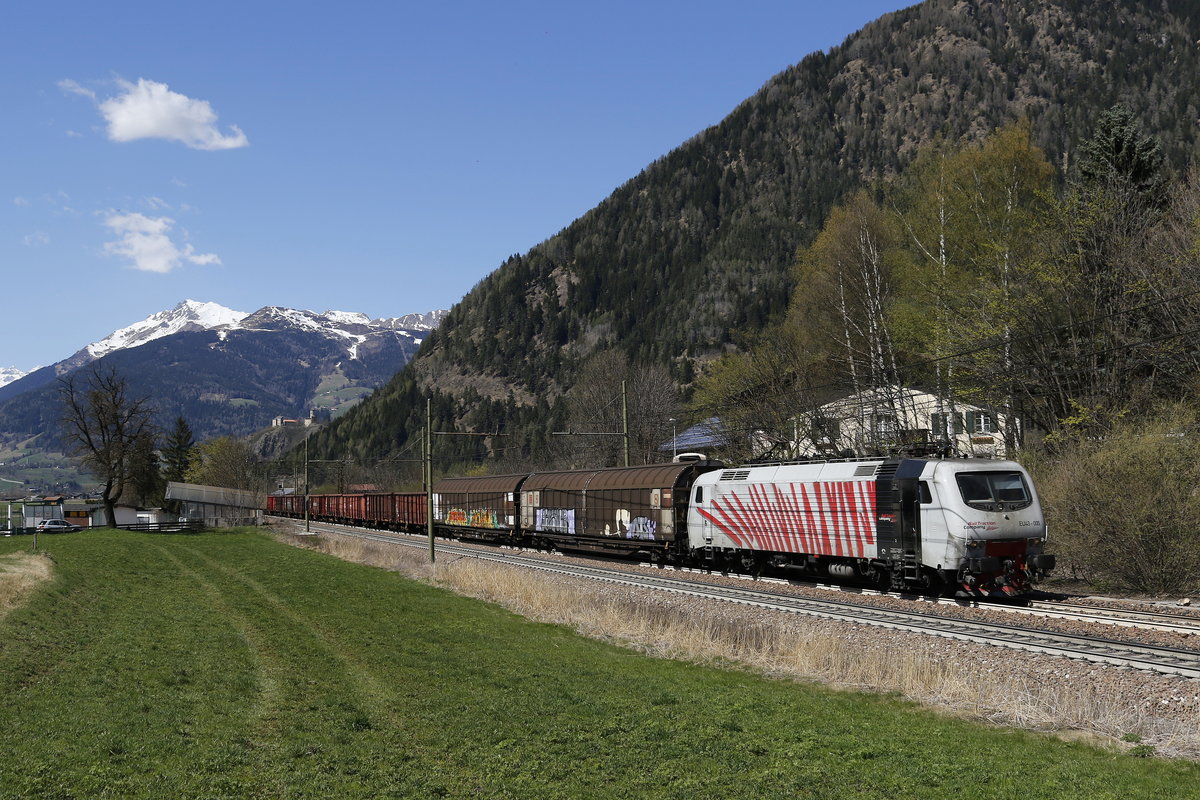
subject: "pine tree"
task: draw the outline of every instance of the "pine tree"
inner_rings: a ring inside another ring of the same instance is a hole
[[[156,450],[156,436],[148,432],[138,437],[134,442],[130,459],[130,487],[134,502],[143,507],[160,507],[164,502],[165,481],[161,473],[159,456]]]
[[[1110,191],[1123,189],[1134,193],[1146,204],[1160,208],[1166,198],[1166,175],[1163,169],[1165,158],[1161,144],[1155,137],[1142,133],[1132,111],[1118,104],[1102,114],[1097,124],[1094,135],[1080,147],[1080,174],[1086,184],[1097,190],[1104,188]]]
[[[191,462],[195,443],[193,433],[186,420],[181,416],[176,419],[173,430],[167,435],[162,452],[162,473],[164,481],[172,481],[179,482],[184,480]]]

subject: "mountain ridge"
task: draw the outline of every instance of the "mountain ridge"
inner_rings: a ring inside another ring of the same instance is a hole
[[[1023,117],[1031,119],[1035,141],[1066,174],[1076,144],[1088,136],[1100,111],[1124,102],[1163,144],[1169,163],[1180,169],[1195,153],[1200,105],[1196,40],[1200,38],[1200,3],[1176,1],[1148,6],[1128,0],[1107,5],[1074,0],[929,1],[882,16],[830,50],[812,53],[774,77],[720,121],[649,165],[569,226],[500,265],[455,306],[409,367],[313,442],[323,458],[345,453],[380,458],[404,445],[422,423],[421,407],[430,396],[442,425],[481,431],[483,424],[505,428],[527,458],[546,441],[546,432],[562,421],[561,399],[590,355],[616,349],[634,363],[664,365],[684,387],[707,360],[753,336],[782,315],[793,289],[791,270],[797,250],[812,241],[832,206],[856,188],[898,175],[923,146],[935,141],[976,142],[1002,125]],[[447,444],[448,457],[479,458],[483,453]]]
[[[95,362],[116,370],[128,381],[131,393],[150,396],[159,413],[158,424],[167,429],[177,415],[185,417],[199,440],[219,435],[243,436],[268,425],[274,416],[297,417],[319,407],[336,414],[362,399],[403,367],[446,312],[436,311],[373,320],[357,312],[332,311],[321,313],[268,306],[250,314],[186,300],[174,308],[150,316],[76,352],[72,357],[39,370],[0,388],[0,449],[38,437],[38,447],[48,447],[57,427],[57,380]],[[97,358],[82,358],[91,352],[103,353]]]
[[[340,328],[340,324],[353,326],[358,337],[373,331],[387,330],[426,333],[435,329],[447,312],[441,310],[373,320],[358,312],[328,311],[321,313],[304,310],[287,309],[280,306],[266,306],[252,313],[236,311],[212,302],[204,302],[187,299],[170,309],[153,313],[142,320],[116,330],[98,341],[88,344],[63,360],[19,375],[10,381],[0,381],[0,402],[45,385],[61,376],[115,352],[143,345],[163,337],[180,333],[210,330],[227,331],[245,329],[247,319],[252,324],[265,324],[267,330],[286,320],[309,329],[348,339],[354,338]]]

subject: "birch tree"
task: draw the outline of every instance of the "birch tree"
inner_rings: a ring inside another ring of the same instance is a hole
[[[896,228],[889,217],[865,191],[856,194],[846,203],[834,208],[813,245],[801,254],[792,317],[810,331],[810,351],[829,360],[849,394],[864,399],[859,418],[890,415],[894,421],[903,418],[900,362],[894,331]],[[864,440],[848,443],[856,450],[878,450],[890,444],[888,431],[868,425]]]
[[[1000,130],[980,143],[953,150],[939,147],[917,161],[892,197],[891,206],[904,232],[904,245],[912,255],[903,280],[903,310],[898,314],[908,320],[906,345],[913,353],[923,353],[941,405],[953,420],[956,404],[964,402],[1005,411],[1004,441],[1009,448],[1019,445],[1023,400],[1020,359],[1014,349],[1021,336],[1053,319],[1049,286],[1057,277],[1047,266],[1047,219],[1052,217],[1054,169],[1033,144],[1029,122],[1021,121]]]

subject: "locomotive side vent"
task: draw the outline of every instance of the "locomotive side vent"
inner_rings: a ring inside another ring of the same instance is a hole
[[[876,474],[877,466],[879,465],[869,464],[856,467],[854,474],[855,477],[866,476],[872,476]]]
[[[746,469],[747,470],[732,470],[723,472],[720,477],[719,481],[725,481],[744,480],[748,478],[750,474],[750,470]]]

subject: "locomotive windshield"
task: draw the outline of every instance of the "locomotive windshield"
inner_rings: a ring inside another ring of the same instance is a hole
[[[966,472],[955,475],[964,501],[973,508],[989,511],[1004,511],[1021,509],[1031,505],[1032,499],[1023,474],[1015,471],[1004,472]]]

